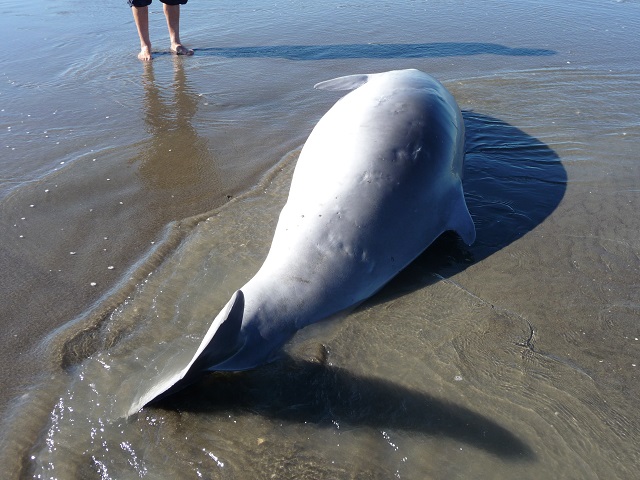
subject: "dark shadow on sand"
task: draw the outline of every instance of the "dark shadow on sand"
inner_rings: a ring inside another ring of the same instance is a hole
[[[450,438],[484,450],[505,459],[532,461],[536,457],[530,447],[516,436],[495,422],[470,410],[386,380],[355,375],[347,370],[310,361],[299,361],[286,357],[278,361],[251,371],[232,373],[217,372],[209,375],[196,384],[157,403],[157,407],[204,414],[262,415],[282,422],[311,423],[323,428],[335,428],[335,421],[341,426],[356,427],[367,427],[379,430],[396,429],[427,435]]]
[[[549,56],[557,54],[554,50],[530,48],[513,48],[497,44],[489,43],[459,42],[445,42],[441,43],[389,44],[374,43],[370,44],[301,45],[250,46],[242,47],[216,47],[195,49],[195,55],[210,55],[228,58],[282,58],[290,60],[325,60],[367,58],[388,59],[433,58],[441,57],[479,55],[483,54],[509,56]]]

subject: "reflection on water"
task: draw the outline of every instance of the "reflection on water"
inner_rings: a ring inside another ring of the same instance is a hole
[[[212,156],[205,138],[201,137],[192,123],[198,108],[198,95],[188,83],[182,57],[173,56],[173,83],[165,88],[156,82],[153,62],[147,62],[143,65],[144,71],[142,82],[144,89],[143,109],[146,126],[151,138],[143,144],[139,155],[131,161],[139,163],[138,172],[151,191],[159,189],[179,189],[189,185],[196,188],[203,178],[218,175],[212,167],[216,164],[210,160]]]

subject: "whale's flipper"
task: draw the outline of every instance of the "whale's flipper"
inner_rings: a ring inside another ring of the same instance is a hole
[[[449,230],[453,230],[461,237],[465,244],[470,245],[474,243],[476,236],[475,226],[467,207],[461,185],[456,190],[454,194],[454,198],[451,205],[451,209],[447,226]]]
[[[371,76],[367,74],[356,74],[354,75],[344,76],[324,81],[314,85],[314,88],[319,89],[332,91],[353,90],[366,83]]]
[[[150,402],[159,400],[178,391],[199,380],[209,367],[213,367],[232,356],[237,351],[244,310],[244,296],[241,290],[237,290],[227,304],[214,320],[188,365],[180,371],[161,380],[148,391],[143,393],[134,403],[128,411],[129,416]]]

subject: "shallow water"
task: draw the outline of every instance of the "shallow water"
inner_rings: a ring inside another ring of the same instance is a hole
[[[23,56],[5,48],[0,69],[0,266],[4,337],[0,366],[3,421],[0,463],[8,478],[510,478],[634,478],[638,461],[640,329],[639,273],[640,129],[637,94],[640,85],[639,2],[587,1],[464,2],[451,1],[360,4],[355,2],[191,3],[182,10],[183,40],[197,49],[194,58],[175,58],[164,51],[166,35],[158,1],[151,9],[152,34],[158,54],[150,67],[137,62],[135,30],[126,5],[99,4],[89,11],[67,1],[16,6],[0,0],[0,34],[7,44],[23,49]],[[451,90],[463,110],[467,131],[465,194],[478,231],[478,241],[468,249],[451,236],[438,242],[379,294],[348,317],[301,332],[280,361],[252,372],[213,375],[194,387],[126,420],[119,417],[141,387],[155,378],[153,368],[171,368],[197,342],[229,295],[255,272],[265,257],[299,149],[312,127],[340,94],[312,90],[313,83],[340,75],[411,67],[432,73]]]

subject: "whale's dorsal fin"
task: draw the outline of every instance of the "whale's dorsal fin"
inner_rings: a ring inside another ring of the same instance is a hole
[[[367,74],[356,74],[352,75],[340,77],[318,83],[313,88],[332,91],[353,90],[366,83],[371,76]]]

